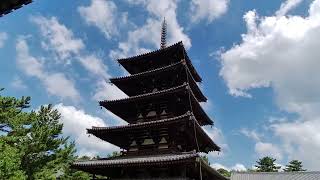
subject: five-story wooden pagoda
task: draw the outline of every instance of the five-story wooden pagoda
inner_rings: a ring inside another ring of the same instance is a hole
[[[113,78],[109,80],[130,97],[123,99],[99,102],[99,104],[129,123],[128,125],[108,127],[93,127],[87,131],[99,138],[123,149],[120,157],[104,158],[95,160],[75,162],[72,167],[94,174],[106,176],[112,179],[175,179],[218,180],[226,179],[206,163],[199,154],[201,152],[220,151],[220,148],[215,144],[201,127],[204,125],[213,125],[212,121],[204,111],[199,103],[207,100],[198,87],[197,82],[202,82],[201,78],[193,66],[181,41],[169,47],[165,47],[165,23],[163,27],[160,49],[152,52],[128,58],[117,60],[131,75],[123,77]]]

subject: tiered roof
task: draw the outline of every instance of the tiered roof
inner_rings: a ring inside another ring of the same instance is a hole
[[[199,88],[196,82],[193,78],[189,70],[190,69],[187,69],[185,61],[180,61],[169,65],[154,69],[127,76],[120,77],[114,78],[112,78],[109,80],[125,93],[129,96],[134,96],[142,93],[143,91],[143,86],[141,86],[141,81],[148,82],[152,81],[152,79],[158,79],[162,78],[162,79],[170,81],[174,77],[180,75],[181,81],[181,82],[185,82],[189,80],[190,88],[191,86],[192,90],[197,98],[197,100],[201,102],[205,102],[207,99],[203,94]],[[177,82],[173,82],[171,83],[175,83]]]
[[[163,101],[169,106],[180,107],[182,112],[175,112],[179,115],[183,114],[188,111],[192,110],[196,118],[199,122],[199,124],[204,125],[213,125],[213,121],[209,117],[202,108],[197,99],[193,93],[188,83],[172,88],[154,92],[129,97],[124,99],[112,100],[100,101],[99,104],[129,123],[135,123],[136,118],[130,118],[136,116],[140,111],[136,108],[141,104],[154,103],[158,102]],[[182,103],[173,102],[178,95]],[[127,111],[122,111],[124,107]]]
[[[220,151],[220,147],[217,146],[205,132],[198,123],[192,113],[189,112],[183,115],[171,118],[164,119],[134,124],[125,125],[121,126],[105,127],[92,127],[92,129],[88,129],[88,133],[92,134],[101,139],[111,143],[123,149],[128,149],[131,142],[130,143],[131,138],[131,134],[136,134],[141,131],[154,130],[165,127],[172,127],[176,132],[176,127],[180,127],[186,124],[186,129],[184,132],[185,138],[190,141],[193,146],[191,146],[191,150],[195,149],[197,150],[196,144],[194,141],[197,137],[199,145],[200,143],[199,148],[201,152]],[[196,132],[193,132],[195,128]],[[131,132],[129,133],[123,133],[125,132]]]
[[[0,3],[0,17],[13,11],[14,10],[21,8],[24,5],[26,5],[32,2],[32,0],[1,0]]]
[[[174,168],[174,165],[181,165],[194,164],[198,167],[200,163],[202,168],[201,167],[202,174],[208,177],[202,179],[210,179],[210,177],[214,177],[217,180],[229,180],[223,176],[213,169],[201,158],[199,154],[192,152],[187,153],[173,154],[164,154],[156,156],[147,156],[129,157],[131,158],[124,157],[110,158],[95,160],[79,162],[74,163],[73,167],[78,169],[83,170],[94,173],[97,172],[102,172],[99,174],[106,175],[110,175],[110,173],[112,177],[119,177],[121,172],[121,168],[126,167],[126,168],[141,167],[145,167],[149,168],[153,166],[168,166]],[[200,168],[197,168],[196,171],[200,171]]]
[[[183,45],[182,41],[167,47],[158,50],[135,56],[134,56],[128,58],[118,59],[118,61],[130,74],[134,74],[150,70],[151,69],[162,67],[179,61],[183,59],[185,59],[188,67],[190,70],[193,77],[197,82],[201,82],[202,80],[200,76],[195,69],[190,60]]]

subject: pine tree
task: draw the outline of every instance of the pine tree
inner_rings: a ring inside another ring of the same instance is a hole
[[[231,172],[228,171],[228,170],[221,168],[217,169],[217,171],[222,175],[226,177],[230,177],[231,176]]]
[[[12,97],[6,97],[0,96],[0,177],[4,179],[55,179],[58,177],[61,179],[89,179],[88,175],[84,173],[71,170],[69,166],[75,159],[75,144],[69,142],[68,137],[62,137],[62,131],[63,125],[59,123],[60,115],[58,111],[53,109],[52,105],[45,106],[41,106],[37,112],[33,111],[28,111],[25,109],[29,108],[30,101],[30,97],[23,97],[19,99]]]
[[[257,171],[260,172],[279,172],[277,171],[281,168],[280,166],[276,166],[275,161],[277,160],[268,156],[267,156],[265,157],[264,157],[260,159],[256,162],[258,164],[254,166],[257,167]]]
[[[303,167],[303,166],[301,161],[296,160],[292,160],[293,161],[290,161],[288,165],[287,164],[285,169],[283,170],[287,172],[298,171],[307,171],[301,167]]]

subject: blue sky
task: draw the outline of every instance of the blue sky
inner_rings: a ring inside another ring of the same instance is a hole
[[[125,97],[115,86],[105,83],[105,79],[127,74],[117,63],[116,58],[134,55],[159,48],[160,38],[160,25],[164,15],[168,23],[168,42],[171,44],[182,40],[194,65],[203,78],[201,87],[209,100],[203,107],[215,122],[214,128],[206,127],[206,131],[224,150],[218,154],[212,152],[209,156],[212,166],[239,170],[251,167],[259,157],[267,155],[274,156],[279,164],[286,164],[289,160],[296,159],[302,160],[306,167],[311,170],[316,170],[320,164],[320,131],[320,114],[316,111],[320,107],[318,71],[320,55],[318,50],[320,34],[320,0],[289,0],[285,1],[275,0],[271,1],[211,0],[175,1],[123,0],[119,1],[103,0],[85,0],[60,2],[44,0],[34,2],[12,13],[0,18],[0,86],[6,88],[3,95],[18,96],[32,96],[32,107],[36,108],[43,104],[53,104],[62,114],[62,121],[65,125],[63,132],[77,142],[78,154],[104,155],[117,148],[85,134],[85,128],[93,126],[103,126],[123,124],[121,119],[99,107],[97,101],[104,99],[114,99]]]

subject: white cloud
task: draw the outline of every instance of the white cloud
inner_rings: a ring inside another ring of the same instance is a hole
[[[73,106],[67,106],[62,104],[58,104],[54,106],[61,114],[61,121],[64,125],[63,130],[63,134],[69,136],[74,139],[78,148],[78,154],[83,155],[91,155],[89,156],[97,155],[100,153],[106,154],[113,151],[120,150],[116,146],[101,140],[94,136],[86,134],[86,129],[95,126],[104,127],[108,125],[100,118],[93,116],[87,113],[80,109],[78,109]]]
[[[300,4],[303,0],[286,0],[286,1],[282,3],[280,9],[275,13],[279,16],[283,16],[285,15],[291,10]]]
[[[8,34],[4,32],[0,32],[0,48],[2,48],[3,47],[5,42],[8,38]]]
[[[281,123],[276,123],[271,125],[272,129],[276,136],[280,137],[284,142],[283,148],[288,154],[290,159],[298,159],[303,162],[303,166],[304,164],[308,170],[317,170],[319,166],[320,153],[318,153],[320,150],[320,134],[319,130],[320,124],[320,120],[317,116],[316,119],[311,119],[293,122]]]
[[[281,160],[283,157],[283,153],[281,149],[276,145],[271,143],[262,142],[262,134],[257,133],[255,130],[249,130],[245,128],[240,129],[240,133],[251,139],[255,141],[255,151],[256,153],[259,158],[266,156],[270,156],[277,159],[277,160]]]
[[[179,25],[176,12],[177,6],[177,1],[166,0],[160,1],[145,0],[137,1],[133,1],[129,0],[128,2],[135,5],[142,5],[152,17],[148,17],[145,24],[133,30],[128,32],[128,36],[127,41],[121,42],[118,45],[118,49],[115,49],[110,52],[110,57],[114,59],[119,58],[135,55],[149,51],[151,50],[144,47],[148,46],[158,49],[160,45],[161,28],[161,24],[164,17],[169,17],[166,19],[167,23],[167,41],[168,45],[175,43],[179,41],[183,41],[184,45],[188,50],[191,46],[191,39],[184,33],[184,29]]]
[[[240,130],[240,134],[241,133],[249,138],[250,138],[256,141],[260,141],[262,135],[258,134],[255,130],[249,130],[245,128],[243,128]]]
[[[204,19],[209,23],[216,19],[222,15],[226,12],[228,8],[229,0],[192,0],[190,3],[190,9],[191,21],[194,22],[198,22]]]
[[[81,49],[83,49],[85,46],[81,39],[79,39],[75,38],[73,32],[68,29],[67,27],[62,24],[60,24],[56,17],[47,18],[40,16],[36,16],[31,18],[31,21],[38,25],[40,28],[41,35],[43,36],[44,40],[42,43],[43,48],[50,50],[58,55],[59,62],[65,63],[69,63],[69,61],[61,61],[69,58],[73,55],[78,55]]]
[[[221,130],[215,127],[211,127],[213,128],[203,128],[204,130],[208,135],[221,149],[221,151],[219,152],[211,152],[210,151],[209,156],[215,158],[219,157],[223,157],[228,150],[228,145],[225,140],[225,139]]]
[[[242,43],[234,46],[229,50],[225,52],[221,55],[223,66],[220,73],[226,82],[229,88],[231,93],[237,95],[236,91],[246,95],[248,89],[271,86],[276,91],[278,100],[286,109],[295,111],[299,109],[296,106],[296,101],[307,102],[316,95],[320,86],[316,86],[319,80],[313,78],[309,78],[310,76],[314,77],[318,72],[316,64],[320,54],[317,49],[320,43],[315,39],[319,39],[320,24],[319,17],[320,11],[311,11],[318,7],[319,1],[315,1],[309,11],[310,15],[305,18],[297,16],[283,17],[275,17],[275,16],[259,18],[253,11],[248,12],[245,17],[247,23],[248,33],[243,35]],[[256,18],[262,22],[256,24]],[[305,88],[305,87],[315,86],[312,88]]]
[[[112,100],[119,99],[127,97],[128,96],[124,93],[118,88],[114,85],[106,82],[107,81],[101,80],[97,82],[96,86],[96,90],[93,96],[93,100],[99,101],[106,100]]]
[[[214,163],[210,165],[211,167],[217,170],[222,168],[223,169],[230,171],[228,170],[231,170],[227,167],[219,163]]]
[[[103,79],[111,78],[111,76],[108,72],[108,66],[105,65],[102,60],[93,54],[89,55],[82,55],[85,47],[82,40],[74,37],[73,32],[64,25],[59,22],[56,17],[47,18],[40,16],[36,17],[32,17],[32,21],[39,25],[43,38],[44,36],[46,46],[45,48],[57,53],[61,60],[67,60],[64,64],[70,62],[65,58],[68,58],[74,55],[74,59],[78,60],[83,67],[96,78],[96,84],[97,88],[95,94],[93,95],[93,99],[96,100],[99,98],[106,98],[123,97],[123,93],[118,89],[114,86],[106,85],[102,85]],[[65,89],[59,94],[65,97],[78,97],[77,93],[78,94],[74,88],[64,88],[67,87],[74,86],[73,82],[67,79],[63,74],[59,73],[51,74],[47,74],[45,78],[43,75],[43,72],[38,72],[39,68],[42,71],[43,65],[40,61],[36,61],[32,64],[34,64],[36,71],[31,70],[27,72],[40,74],[37,77],[42,79],[47,88],[47,91],[52,94],[58,94],[61,89]],[[82,11],[87,11],[87,9],[82,9]],[[96,2],[99,3],[105,3],[103,2]],[[57,85],[56,82],[60,82]],[[96,4],[93,6],[97,6]]]
[[[43,68],[44,69],[42,62],[37,59],[29,54],[29,48],[26,41],[22,38],[17,40],[16,48],[17,54],[17,60],[18,66],[22,69],[25,74],[29,76],[33,76],[39,78],[43,78],[44,76]]]
[[[236,164],[230,168],[232,169],[230,170],[237,171],[245,171],[248,169],[242,164],[238,163]]]
[[[318,50],[320,45],[320,18],[320,0],[315,0],[310,4],[309,13],[306,17],[293,15],[289,16],[283,16],[278,12],[275,16],[259,17],[256,12],[250,11],[244,16],[247,23],[247,33],[242,35],[242,42],[221,54],[221,58],[222,68],[220,73],[229,88],[231,94],[236,95],[245,95],[249,96],[248,90],[256,88],[267,87],[272,88],[276,96],[276,102],[280,109],[298,114],[299,118],[292,122],[275,122],[271,125],[273,133],[286,143],[280,146],[285,150],[289,157],[296,157],[304,160],[307,169],[316,169],[319,165],[319,158],[316,152],[320,151],[320,133],[313,128],[320,127],[320,114],[318,110],[320,107],[320,100],[319,96],[320,88],[320,73],[318,69],[320,65],[320,51]],[[286,2],[280,9],[290,6],[284,13],[294,7]],[[261,145],[258,149],[262,147],[272,147]]]
[[[16,57],[18,67],[27,75],[29,76],[38,78],[46,88],[46,89],[49,94],[55,95],[64,99],[70,99],[77,102],[80,98],[79,92],[75,89],[74,82],[66,78],[64,74],[60,73],[48,73],[45,69],[42,62],[36,58],[29,54],[29,48],[25,39],[19,38],[17,41],[16,47],[17,55],[17,59]]]
[[[62,73],[48,73],[50,74],[46,74],[44,78],[42,80],[46,88],[48,93],[53,95],[57,95],[64,99],[67,98],[76,101],[80,100],[80,95],[75,86],[74,82],[69,79]]]
[[[280,148],[279,148],[275,145],[271,143],[259,142],[258,141],[255,145],[255,150],[259,157],[261,158],[267,156],[268,156],[278,159],[276,160],[281,160],[283,158],[282,153]]]
[[[103,115],[107,118],[105,119],[112,120],[109,122],[112,122],[112,125],[117,125],[115,126],[120,125],[127,125],[128,123],[124,120],[119,117],[111,112],[107,110],[103,109]]]
[[[79,59],[84,68],[88,70],[89,72],[93,73],[93,74],[103,78],[110,78],[110,75],[106,72],[108,71],[108,67],[102,62],[102,60],[93,55],[91,55],[87,56],[79,57]]]
[[[83,6],[79,6],[78,10],[81,16],[85,21],[88,25],[92,25],[97,27],[104,34],[107,39],[109,39],[114,35],[119,35],[119,33],[118,26],[123,25],[127,23],[127,13],[125,13],[119,14],[117,8],[117,7],[113,1],[105,0],[91,0],[91,4],[87,7]]]
[[[20,77],[16,76],[15,78],[14,76],[13,82],[12,80],[11,85],[13,88],[22,90],[27,89],[27,87],[23,81],[22,81]]]
[[[206,111],[210,111],[212,109],[213,105],[211,100],[209,99],[208,98],[207,102],[200,102],[201,107]]]
[[[244,165],[240,163],[236,163],[235,165],[230,167],[223,165],[219,163],[212,163],[214,164],[209,165],[213,168],[217,170],[221,168],[229,171],[246,171],[247,169]]]

